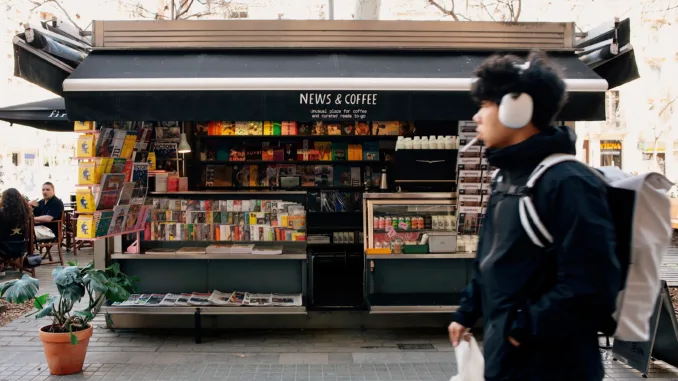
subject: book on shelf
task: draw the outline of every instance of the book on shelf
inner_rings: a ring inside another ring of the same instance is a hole
[[[201,255],[206,254],[206,248],[204,247],[183,247],[176,251],[176,254],[181,255]]]
[[[230,248],[230,254],[251,254],[253,249],[255,245],[253,244],[233,244]]]
[[[176,254],[177,250],[176,249],[168,248],[153,248],[155,249],[150,249],[145,252],[145,254],[152,255],[172,255]]]
[[[283,253],[283,247],[278,245],[274,246],[269,246],[255,245],[252,249],[251,254],[260,255],[279,255]]]
[[[230,253],[230,250],[232,246],[232,244],[213,244],[208,246],[205,250],[207,254],[226,254]]]

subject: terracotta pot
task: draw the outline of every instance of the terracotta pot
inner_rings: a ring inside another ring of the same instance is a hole
[[[51,374],[56,375],[67,375],[77,373],[82,370],[88,346],[89,340],[92,335],[93,329],[91,325],[86,329],[72,333],[78,338],[78,344],[74,345],[71,344],[70,333],[52,333],[48,331],[51,326],[42,327],[39,332],[40,339],[43,343],[44,351]]]

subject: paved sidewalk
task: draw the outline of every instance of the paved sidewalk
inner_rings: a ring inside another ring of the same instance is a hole
[[[78,375],[58,377],[49,375],[37,331],[46,321],[32,318],[22,318],[5,327],[0,328],[0,381],[30,380],[153,381],[167,380],[286,381],[299,380],[308,381],[447,380],[456,373],[454,353],[444,330],[320,330],[256,331],[252,330],[220,331],[211,335],[205,335],[203,344],[194,344],[191,332],[107,330],[102,316],[94,320],[95,332],[90,344],[84,372]],[[614,381],[641,379],[639,374],[616,362],[606,358],[607,380]],[[678,371],[656,364],[651,371],[648,378],[659,378],[678,381]],[[42,291],[56,292],[51,280],[52,266],[43,266],[38,272]],[[430,344],[429,349],[399,348],[399,344]],[[83,254],[77,258],[84,263],[89,257]]]

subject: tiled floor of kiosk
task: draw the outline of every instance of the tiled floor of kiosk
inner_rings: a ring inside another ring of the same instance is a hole
[[[111,331],[104,329],[103,317],[97,318],[83,374],[59,377],[50,376],[46,366],[41,343],[35,332],[45,322],[28,317],[19,319],[7,326],[0,328],[0,381],[32,380],[57,380],[61,381],[82,380],[136,381],[169,380],[286,381],[299,380],[310,381],[449,380],[456,372],[454,353],[445,332],[389,330],[279,331],[257,331],[227,332],[217,336],[205,336],[203,344],[195,344],[190,333]],[[641,379],[640,374],[617,362],[605,358],[607,381]],[[657,362],[652,368],[647,377],[678,380],[678,371]],[[55,292],[51,277],[52,266],[45,266],[38,271],[42,291]],[[431,344],[433,349],[417,350],[400,350],[397,344]],[[92,257],[83,253],[77,257],[81,263]]]

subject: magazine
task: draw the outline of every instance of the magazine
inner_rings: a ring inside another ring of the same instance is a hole
[[[272,294],[272,303],[274,306],[291,307],[298,306],[302,306],[302,294]]]
[[[192,294],[182,293],[179,297],[175,303],[176,306],[188,306],[189,304],[189,299],[191,298]]]
[[[141,295],[137,294],[132,294],[127,300],[119,304],[122,306],[126,306],[139,304],[138,303],[138,301]]]
[[[160,303],[160,306],[174,306],[180,297],[182,295],[176,294],[167,294]]]
[[[234,291],[231,295],[229,302],[228,300],[229,305],[235,306],[239,306],[243,305],[247,292],[242,292]]]
[[[165,294],[152,294],[150,298],[146,301],[145,306],[156,306],[160,305],[163,300],[165,296]]]
[[[272,294],[264,294],[246,293],[245,298],[242,305],[253,306],[268,306],[272,305]]]
[[[143,294],[141,295],[140,295],[136,303],[136,305],[142,305],[146,304],[150,298],[151,300],[152,294]]]
[[[229,300],[232,294],[230,293],[224,293],[217,290],[214,290],[209,299],[210,304],[217,305],[227,305],[229,304]]]
[[[211,295],[212,294],[206,293],[193,293],[188,301],[188,304],[194,306],[205,306],[210,304],[209,299]]]

